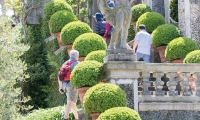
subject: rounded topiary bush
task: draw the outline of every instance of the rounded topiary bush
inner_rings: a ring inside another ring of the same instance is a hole
[[[128,33],[127,40],[125,41],[129,42],[133,40],[135,36],[135,32],[133,24],[132,26],[131,24],[128,30]]]
[[[93,60],[103,63],[103,59],[106,55],[106,54],[105,50],[96,50],[98,51],[93,51],[88,54],[85,59],[85,61],[92,60]]]
[[[150,7],[148,5],[144,4],[138,4],[132,7],[132,17],[131,21],[134,22],[136,22],[141,15],[147,12],[151,12],[152,11]]]
[[[74,40],[80,35],[84,33],[91,33],[93,32],[89,25],[83,22],[79,21],[73,21],[75,22],[71,22],[64,26],[61,31],[61,40],[64,45],[69,44],[73,44]]]
[[[151,33],[152,37],[153,45],[156,47],[163,46],[167,46],[168,43],[175,38],[180,37],[180,31],[176,26],[169,24],[163,24],[165,25],[161,25],[156,28],[152,33],[152,35]]]
[[[74,21],[77,21],[78,19],[73,13],[65,10],[61,11],[59,11],[55,13],[51,16],[50,23],[50,32],[53,33],[61,32],[62,28],[67,24]]]
[[[199,49],[197,43],[191,39],[189,38],[181,37],[180,37],[173,39],[167,46],[165,52],[165,57],[170,61],[177,59],[184,59],[187,54],[192,51],[197,50]]]
[[[98,50],[106,50],[107,46],[106,43],[103,38],[99,35],[95,33],[85,33],[81,35],[76,38],[73,44],[72,48],[79,51],[79,55],[80,57],[84,57],[88,55],[90,52]]]
[[[141,120],[140,115],[134,110],[127,107],[113,107],[115,108],[111,108],[107,110],[100,115],[97,120]]]
[[[50,20],[51,16],[56,12],[63,10],[66,10],[70,12],[73,12],[72,7],[67,3],[63,0],[53,0],[49,2],[45,5],[44,10],[44,19],[49,20]]]
[[[92,87],[88,90],[87,91],[84,97],[83,103],[85,112],[89,114],[94,113],[101,113],[108,109],[115,107],[125,107],[126,105],[126,96],[123,90],[118,86],[113,84],[106,83],[104,84],[98,84]]]
[[[103,64],[96,61],[84,61],[80,63],[73,69],[73,70],[71,74],[71,83],[74,87],[78,88],[83,87],[89,87],[94,85],[100,82],[103,78]]]
[[[146,27],[146,31],[150,33],[152,33],[154,29],[155,29],[160,25],[165,24],[165,20],[163,16],[159,13],[155,12],[147,12],[143,14],[139,17],[137,22],[136,23],[136,27],[138,30],[138,26],[141,24],[144,24]]]
[[[191,52],[186,55],[186,57],[185,57],[183,62],[186,63],[200,63],[200,50],[195,50]]]

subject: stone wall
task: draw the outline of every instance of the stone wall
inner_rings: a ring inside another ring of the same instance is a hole
[[[180,0],[178,1],[179,7],[178,9],[179,13],[179,27],[183,36],[186,37],[190,38],[197,42],[200,48],[200,35],[199,37],[200,31],[200,13],[199,15],[200,9],[200,1],[198,0]]]

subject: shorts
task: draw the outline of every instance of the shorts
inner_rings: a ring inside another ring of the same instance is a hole
[[[67,99],[68,100],[70,100],[76,103],[77,101],[78,96],[78,92],[77,89],[71,86],[67,86],[65,87],[64,88],[64,92],[66,93]]]

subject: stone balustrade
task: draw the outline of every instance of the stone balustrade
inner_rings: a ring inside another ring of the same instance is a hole
[[[172,110],[193,110],[200,111],[200,68],[199,64],[186,64],[176,63],[178,64],[172,63],[152,63],[146,64],[141,61],[105,61],[104,65],[104,69],[106,72],[106,78],[110,83],[118,85],[127,93],[128,106],[133,108],[138,111],[142,111]]]

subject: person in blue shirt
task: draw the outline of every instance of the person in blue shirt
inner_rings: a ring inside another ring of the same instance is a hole
[[[77,102],[78,94],[77,89],[72,86],[70,82],[71,81],[63,81],[59,79],[59,78],[58,76],[59,92],[62,94],[66,94],[67,98],[67,104],[65,108],[64,116],[63,120],[68,120],[68,118],[70,110],[72,110],[73,114],[74,114],[75,120],[78,120],[78,116],[76,102]],[[79,62],[78,60],[79,56],[79,52],[76,50],[71,50],[70,53],[70,59],[67,61],[70,62],[72,61],[72,65],[71,63],[70,68],[71,72],[74,68]]]
[[[103,15],[101,13],[97,12],[93,17],[94,17],[96,21],[95,28],[95,33],[98,34],[103,37],[105,32],[106,24],[106,23],[103,19]]]

